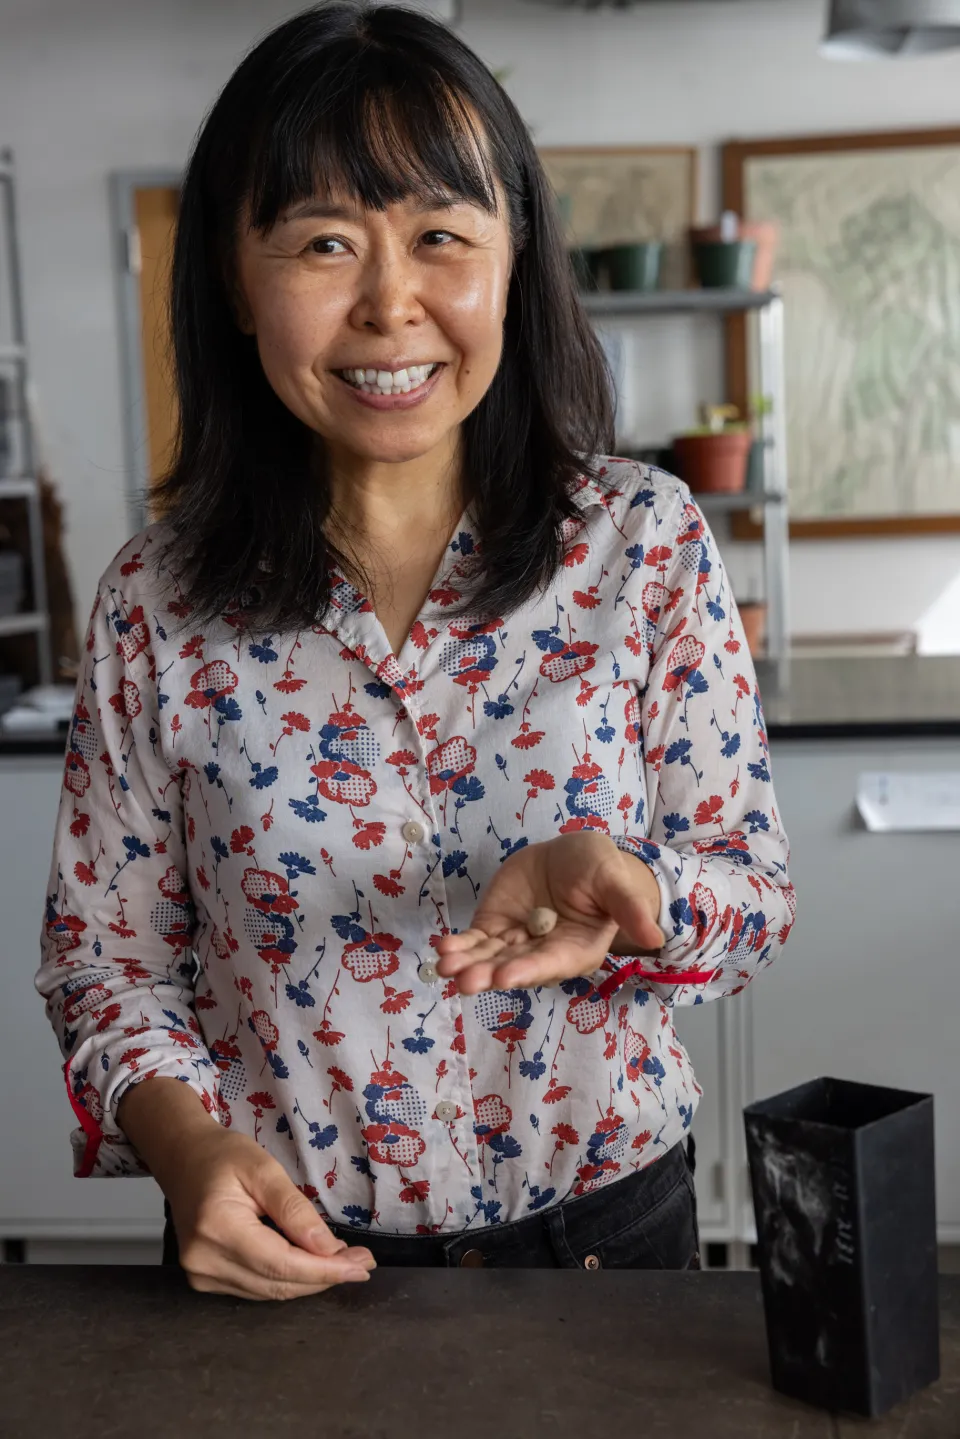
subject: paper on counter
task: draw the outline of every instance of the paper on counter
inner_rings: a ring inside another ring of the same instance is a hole
[[[960,771],[931,772],[866,772],[859,776],[856,800],[858,810],[867,829],[873,832],[938,831],[960,830]]]

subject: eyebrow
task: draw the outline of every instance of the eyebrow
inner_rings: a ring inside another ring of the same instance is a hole
[[[289,211],[280,217],[279,224],[284,225],[303,219],[355,219],[359,213],[358,209],[323,200],[311,200]],[[419,215],[439,210],[443,211],[470,205],[471,202],[456,196],[442,196],[426,200],[415,208],[414,213]]]

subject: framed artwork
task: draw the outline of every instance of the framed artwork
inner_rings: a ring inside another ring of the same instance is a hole
[[[661,240],[664,244],[661,284],[666,289],[683,287],[687,282],[687,229],[696,222],[697,194],[697,149],[685,147],[571,147],[540,149],[539,154],[564,215],[571,247],[594,248],[638,241]]]
[[[751,221],[776,221],[781,231],[775,273],[785,301],[786,423],[792,536],[808,537],[960,531],[960,129],[734,142],[724,148],[724,203]],[[743,322],[731,322],[727,332],[728,378],[732,401],[743,407],[750,392],[750,361]],[[750,525],[744,516],[737,526],[741,534]]]

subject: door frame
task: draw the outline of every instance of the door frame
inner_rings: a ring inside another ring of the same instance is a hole
[[[125,480],[125,495],[133,533],[139,532],[149,521],[144,496],[150,481],[150,458],[143,363],[142,336],[143,319],[140,298],[140,248],[133,196],[137,190],[155,188],[180,188],[183,177],[181,170],[162,168],[113,171],[109,177],[114,270],[117,284]]]

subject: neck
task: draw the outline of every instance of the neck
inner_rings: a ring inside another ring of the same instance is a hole
[[[462,513],[463,499],[459,447],[455,441],[412,461],[379,462],[331,450],[329,474],[332,527],[359,549],[415,545],[442,531],[444,538]]]

